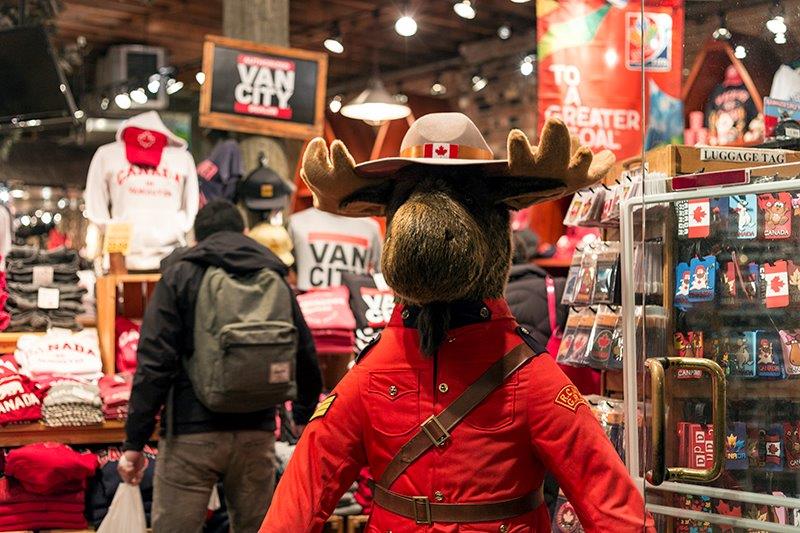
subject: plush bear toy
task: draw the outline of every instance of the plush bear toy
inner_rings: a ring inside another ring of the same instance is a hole
[[[642,497],[581,394],[524,329],[518,327],[503,297],[512,254],[509,211],[566,195],[602,180],[615,159],[609,151],[597,155],[573,141],[562,121],[550,120],[544,127],[539,146],[531,146],[522,131],[511,131],[508,140],[509,160],[496,160],[476,126],[462,113],[440,113],[423,116],[413,124],[403,140],[400,156],[355,165],[343,143],[334,140],[329,151],[323,139],[312,140],[304,156],[302,174],[319,209],[347,216],[387,216],[387,231],[381,268],[398,301],[391,322],[314,413],[277,488],[261,533],[318,532],[363,465],[368,465],[376,481],[374,506],[367,532],[550,531],[550,521],[540,488],[546,471],[553,472],[587,532],[652,530],[652,520],[645,515]]]

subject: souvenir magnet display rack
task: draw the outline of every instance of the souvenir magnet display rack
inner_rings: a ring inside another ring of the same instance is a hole
[[[633,477],[647,477],[660,485],[647,484],[648,508],[657,515],[672,517],[670,530],[708,532],[734,527],[771,531],[796,531],[800,523],[800,311],[800,183],[800,163],[682,176],[671,183],[673,192],[628,199],[621,205],[623,344],[638,348],[625,354],[624,365],[626,415],[636,412],[646,365],[656,378],[663,373],[663,388],[653,396],[665,395],[664,405],[651,405],[652,433],[645,441],[664,444],[641,449],[638,431],[626,431],[626,461]],[[635,290],[626,290],[629,280],[635,279],[634,244],[640,240],[641,226],[664,227],[664,307],[669,315],[669,333],[662,341],[669,359],[653,355],[640,341],[651,333],[637,324]],[[701,357],[703,365],[691,364]]]

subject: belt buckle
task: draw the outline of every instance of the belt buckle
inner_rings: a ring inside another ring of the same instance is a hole
[[[416,524],[421,524],[428,525],[432,524],[430,502],[426,496],[412,496],[414,515]],[[422,511],[423,517],[420,516],[420,511]]]
[[[435,415],[432,415],[421,424],[422,429],[435,446],[440,447],[450,438],[450,434],[447,430],[441,423]],[[427,426],[431,423],[440,434],[438,436]]]

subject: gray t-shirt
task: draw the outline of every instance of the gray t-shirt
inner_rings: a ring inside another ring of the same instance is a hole
[[[350,218],[323,212],[313,207],[290,216],[288,230],[293,242],[296,262],[298,289],[305,291],[310,289],[341,285],[341,272],[352,272],[358,274],[367,274],[380,271],[381,243],[381,233],[379,224],[371,218]]]

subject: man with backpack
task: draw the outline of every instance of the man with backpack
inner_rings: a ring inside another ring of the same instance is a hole
[[[283,278],[287,267],[271,252],[245,235],[243,218],[232,203],[216,199],[199,210],[194,225],[197,246],[176,253],[162,263],[163,274],[152,295],[145,312],[138,349],[138,363],[129,405],[124,456],[119,469],[123,481],[137,484],[145,462],[141,450],[154,431],[157,415],[164,406],[154,486],[153,533],[202,531],[205,510],[214,485],[222,480],[233,532],[257,531],[270,503],[275,480],[274,454],[275,406],[292,398],[294,423],[300,433],[316,406],[321,388],[321,379],[312,338],[289,286]]]

